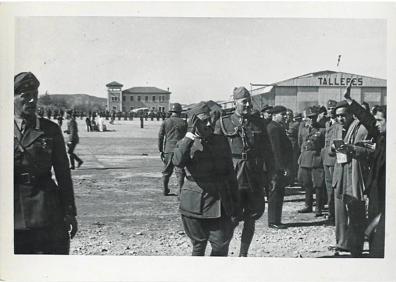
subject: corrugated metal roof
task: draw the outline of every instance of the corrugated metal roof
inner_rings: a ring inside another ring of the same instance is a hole
[[[113,81],[105,85],[108,87],[113,86],[122,87],[124,86],[120,83],[115,81]]]
[[[122,91],[123,93],[138,94],[170,94],[171,92],[157,88],[158,87],[133,87]]]
[[[275,86],[347,86],[346,79],[351,78],[361,78],[362,80],[361,85],[356,85],[363,87],[386,87],[386,79],[377,78],[350,73],[342,72],[337,72],[329,70],[325,70],[306,74],[285,80],[274,83]],[[343,79],[341,83],[341,78]]]

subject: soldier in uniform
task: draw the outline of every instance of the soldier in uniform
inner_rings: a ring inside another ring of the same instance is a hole
[[[239,205],[238,184],[233,168],[230,148],[226,138],[221,135],[214,134],[210,121],[210,110],[206,102],[201,102],[189,112],[190,116],[188,123],[188,131],[185,137],[178,142],[174,151],[173,164],[186,170],[186,182],[181,189],[180,200],[180,211],[185,232],[191,240],[193,247],[192,256],[204,256],[208,240],[212,247],[211,256],[227,256],[230,242],[233,236],[234,229],[238,222],[241,214]]]
[[[68,110],[70,111],[67,111],[67,128],[64,132],[68,134],[69,136],[67,144],[68,148],[68,152],[70,160],[70,169],[75,169],[75,159],[78,163],[77,168],[79,168],[83,163],[83,162],[74,152],[75,148],[79,142],[78,129],[77,122],[75,121],[75,117],[73,114],[72,110]]]
[[[334,190],[332,186],[332,182],[334,167],[336,160],[335,155],[331,153],[331,147],[333,140],[338,138],[334,135],[340,131],[336,128],[340,126],[336,121],[335,116],[335,109],[337,102],[333,100],[328,100],[327,105],[327,115],[329,119],[325,124],[325,143],[321,153],[322,155],[323,165],[324,171],[325,183],[327,194],[328,220],[331,225],[334,225],[335,220],[334,199]]]
[[[282,106],[275,106],[272,110],[272,120],[267,126],[267,132],[269,137],[273,155],[273,167],[270,174],[270,186],[268,196],[268,224],[270,228],[281,229],[287,228],[281,222],[283,202],[285,192],[284,189],[291,181],[291,168],[293,160],[293,154],[292,145],[286,134],[284,126],[284,122],[286,114],[286,108]]]
[[[161,125],[159,132],[158,146],[164,166],[162,173],[163,189],[163,193],[165,196],[169,194],[170,191],[168,187],[169,180],[174,170],[177,178],[179,187],[178,194],[180,194],[180,190],[183,185],[184,181],[185,174],[184,170],[174,166],[172,162],[173,152],[175,148],[178,141],[184,137],[187,131],[187,122],[180,117],[182,110],[182,106],[178,103],[174,103],[171,108],[170,112],[172,113],[170,118],[166,119]]]
[[[231,149],[235,172],[237,177],[242,209],[243,209],[243,226],[239,256],[246,257],[254,234],[255,226],[255,221],[259,219],[264,212],[265,206],[264,191],[266,179],[264,168],[268,168],[270,153],[270,146],[266,131],[259,116],[252,115],[252,106],[250,92],[244,87],[234,88],[233,96],[235,107],[235,112],[230,115],[221,117],[217,123],[215,129],[215,133],[225,135],[228,139]]]
[[[39,82],[31,72],[24,72],[15,76],[14,83],[14,250],[15,254],[69,254],[70,238],[73,238],[77,231],[76,211],[73,188],[63,137],[60,128],[48,119],[40,118],[35,115],[37,101]],[[52,180],[52,168],[54,171],[57,184]]]
[[[323,192],[324,178],[323,163],[321,155],[321,151],[324,146],[325,131],[317,121],[318,113],[318,109],[310,106],[306,111],[306,116],[307,118],[306,125],[299,134],[299,138],[301,146],[301,153],[298,162],[300,169],[300,174],[303,188],[305,189],[305,207],[297,212],[302,213],[308,213],[312,212],[313,200],[313,192],[315,189],[316,195],[316,216],[322,216],[323,202]]]
[[[261,111],[262,113],[264,125],[264,127],[266,127],[272,119],[272,112],[271,112],[273,108],[272,106],[266,105],[265,105]]]

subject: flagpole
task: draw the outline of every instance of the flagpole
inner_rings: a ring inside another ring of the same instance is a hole
[[[340,65],[341,55],[338,55],[337,66],[337,72],[340,73],[341,77],[340,75],[340,83],[342,80],[343,75],[342,72],[340,72]],[[339,91],[339,101],[343,100],[342,99],[341,86],[340,84]]]

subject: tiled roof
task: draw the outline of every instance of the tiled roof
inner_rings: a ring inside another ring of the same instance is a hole
[[[123,87],[123,85],[115,81],[113,81],[105,85],[108,87],[113,86],[119,87]]]
[[[157,88],[158,87],[133,87],[122,91],[123,93],[140,94],[170,94],[171,92]]]

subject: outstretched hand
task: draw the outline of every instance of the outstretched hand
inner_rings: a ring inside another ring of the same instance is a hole
[[[353,80],[351,80],[351,81],[347,87],[344,93],[344,98],[347,100],[351,100],[351,98],[350,93]]]

